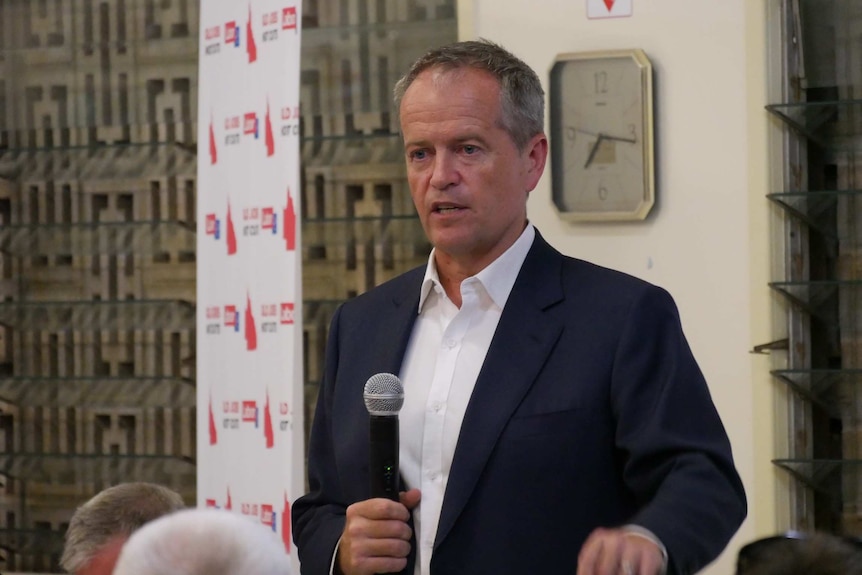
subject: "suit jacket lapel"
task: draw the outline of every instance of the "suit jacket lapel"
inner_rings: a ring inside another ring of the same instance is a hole
[[[394,374],[398,374],[400,370],[415,321],[418,316],[418,305],[421,286],[425,271],[425,267],[413,269],[391,298],[392,307],[382,311],[378,330],[391,345],[374,345],[369,359],[377,371],[386,370]]]
[[[435,542],[435,548],[443,541],[466,504],[499,437],[511,416],[530,387],[562,330],[562,322],[547,309],[563,298],[560,273],[562,256],[544,241],[537,232],[536,238],[524,263],[505,307],[467,408],[454,455],[446,490]]]

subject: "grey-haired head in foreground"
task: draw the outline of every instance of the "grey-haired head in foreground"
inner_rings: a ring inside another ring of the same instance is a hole
[[[135,531],[148,522],[171,512],[184,508],[184,503],[181,496],[169,488],[156,484],[144,482],[127,482],[104,489],[78,508],[72,516],[65,537],[65,544],[60,563],[63,569],[70,573],[75,573],[91,562],[103,548],[117,538],[127,538]]]
[[[180,511],[151,522],[136,532],[124,546],[113,575],[291,575],[291,563],[283,544],[273,531],[254,519],[224,510],[198,508]]]

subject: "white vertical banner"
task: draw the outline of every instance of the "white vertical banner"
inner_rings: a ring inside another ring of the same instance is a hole
[[[290,502],[304,490],[301,253],[299,223],[299,84],[300,78],[301,0],[206,0],[200,8],[197,228],[197,505],[224,508],[252,517],[273,529],[291,553]]]

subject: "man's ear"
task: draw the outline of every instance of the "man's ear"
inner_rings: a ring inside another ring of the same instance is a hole
[[[547,137],[543,132],[534,136],[528,143],[524,151],[527,163],[526,182],[527,185],[526,190],[531,191],[535,188],[543,173],[546,164],[549,147]]]
[[[85,566],[75,572],[75,575],[111,575],[117,562],[122,549],[128,538],[125,536],[116,536],[108,541]]]

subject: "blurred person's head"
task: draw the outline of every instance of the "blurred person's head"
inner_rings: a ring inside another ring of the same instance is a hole
[[[77,575],[111,575],[122,547],[131,534],[148,522],[169,513],[184,508],[182,497],[173,490],[156,484],[141,482],[131,482],[117,485],[103,490],[79,507],[73,515],[66,533],[64,548],[60,563],[67,572]]]
[[[805,534],[801,533],[790,534],[765,538],[749,543],[741,548],[738,557],[736,575],[862,575],[862,541],[842,537],[824,533]]]
[[[280,539],[271,530],[249,518],[225,510],[211,509],[187,509],[153,521],[133,534],[123,548],[113,575],[289,575],[291,571],[290,560]]]

